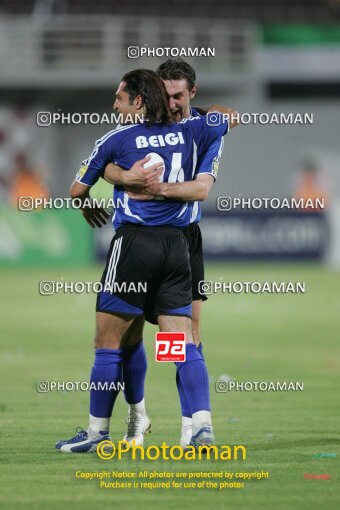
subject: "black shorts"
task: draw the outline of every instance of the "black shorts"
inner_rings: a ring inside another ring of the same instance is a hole
[[[133,316],[140,316],[144,314],[154,322],[157,315],[170,315],[191,317],[192,309],[192,289],[190,265],[187,241],[182,229],[171,227],[149,227],[128,225],[119,228],[112,241],[108,254],[106,267],[101,280],[102,288],[97,297],[96,310],[101,312],[125,314]]]
[[[192,223],[183,230],[184,234],[187,238],[189,250],[191,271],[192,277],[192,300],[202,300],[204,301],[208,299],[204,293],[200,294],[200,287],[199,282],[204,281],[204,262],[203,258],[202,237],[200,228],[198,223]]]

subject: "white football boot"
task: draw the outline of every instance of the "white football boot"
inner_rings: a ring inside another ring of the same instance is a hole
[[[124,437],[123,440],[131,444],[132,444],[132,441],[135,441],[135,446],[142,446],[144,442],[144,435],[151,433],[151,423],[149,417],[143,412],[137,411],[129,407],[129,412],[127,422],[127,432]]]
[[[182,416],[182,426],[181,433],[180,446],[185,450],[189,444],[191,440],[192,436],[192,418],[188,417]]]

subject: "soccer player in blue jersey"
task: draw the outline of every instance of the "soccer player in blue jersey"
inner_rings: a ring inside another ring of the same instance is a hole
[[[191,201],[192,212],[190,219],[190,225],[183,230],[188,240],[192,278],[192,325],[193,339],[203,358],[200,331],[200,318],[202,301],[208,299],[199,293],[199,282],[204,280],[204,270],[201,232],[198,224],[201,217],[201,209],[199,201],[206,200],[216,176],[223,147],[223,138],[215,140],[204,154],[198,157],[198,169],[192,181],[176,182],[161,182],[157,179],[150,181],[154,175],[144,168],[146,160],[139,161],[132,168],[130,173],[111,163],[105,169],[105,179],[116,185],[125,185],[125,189],[129,189],[135,193],[129,195],[139,199],[158,198],[167,198],[187,201]],[[179,58],[166,60],[156,71],[163,81],[168,97],[172,118],[177,121],[193,116],[197,117],[210,111],[217,110],[231,117],[230,128],[236,125],[237,114],[234,110],[214,105],[206,109],[192,107],[190,103],[197,93],[196,74],[192,66]],[[145,378],[147,363],[141,336],[140,341],[131,351],[131,355],[124,365],[128,390],[124,391],[126,400],[129,405],[128,430],[125,439],[139,439],[141,424],[144,416],[144,430],[148,429],[150,422],[145,410],[144,398],[140,399],[140,378],[136,378],[134,372],[137,365],[141,375],[143,371]],[[188,402],[179,375],[179,371],[177,367],[176,376],[176,382],[180,399],[182,418],[182,427],[180,444],[184,447],[190,442],[192,433],[192,419]],[[157,172],[157,166],[151,169]]]
[[[105,391],[90,390],[90,422],[87,431],[81,430],[73,439],[60,441],[55,445],[58,450],[71,453],[94,451],[98,443],[109,438],[109,427],[112,411],[122,377],[123,359],[129,353],[131,337],[128,330],[138,326],[138,321],[147,313],[156,317],[161,331],[183,331],[186,335],[186,361],[180,364],[179,376],[190,406],[193,435],[191,444],[195,446],[212,444],[214,440],[211,420],[208,375],[204,361],[193,340],[191,324],[192,300],[191,277],[188,248],[182,229],[190,223],[191,211],[190,203],[173,200],[136,200],[128,196],[124,188],[119,186],[114,189],[115,213],[113,221],[116,233],[112,241],[102,279],[104,289],[98,294],[96,311],[95,360],[91,375],[91,384],[106,384],[112,389]],[[112,161],[128,171],[138,159],[154,153],[163,160],[164,167],[162,178],[164,182],[176,176],[176,180],[191,180],[196,169],[194,147],[203,153],[208,149],[211,143],[225,134],[229,125],[225,123],[210,127],[205,117],[188,119],[176,124],[172,123],[163,83],[153,71],[139,70],[125,74],[116,94],[116,103],[121,113],[146,113],[145,123],[126,126],[108,133],[96,142],[93,152],[83,165],[71,189],[71,196],[87,199],[90,189],[104,172],[108,163]],[[133,293],[127,291],[130,285],[145,282],[148,291],[139,290]]]

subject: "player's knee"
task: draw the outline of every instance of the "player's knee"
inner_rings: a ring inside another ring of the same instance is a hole
[[[195,319],[193,316],[192,321],[192,334],[193,340],[197,347],[200,343],[200,323],[199,319]]]
[[[123,343],[124,347],[127,347],[135,345],[143,340],[143,332],[145,321],[144,317],[138,317],[133,323],[125,334],[123,338]]]
[[[121,344],[121,339],[118,339],[110,329],[102,326],[100,327],[97,326],[94,341],[94,347],[97,349],[106,348],[115,349],[119,349]]]

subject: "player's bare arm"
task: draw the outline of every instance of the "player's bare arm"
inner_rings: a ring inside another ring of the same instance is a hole
[[[131,198],[144,200],[148,199],[167,198],[183,201],[204,201],[208,196],[214,181],[212,174],[199,174],[195,180],[175,183],[162,182],[146,188],[141,192],[134,194],[132,189],[128,191]]]
[[[185,201],[202,201],[206,200],[209,194],[211,189],[214,182],[213,176],[209,174],[200,174],[192,181],[181,182],[175,183],[160,183],[161,187],[159,195],[162,197]],[[148,189],[151,191],[151,188]]]
[[[84,205],[81,210],[84,217],[87,222],[91,228],[95,228],[96,226],[100,228],[106,224],[109,215],[103,208],[97,207],[91,207]],[[73,199],[76,198],[84,201],[90,198],[89,194],[91,187],[77,181],[74,181],[71,186],[70,190],[70,194]]]
[[[151,156],[148,156],[138,161],[133,165],[129,171],[125,170],[113,163],[108,164],[105,169],[104,176],[103,176],[106,181],[114,185],[120,185],[138,188],[142,188],[156,184],[159,180],[159,178],[164,170],[164,166],[159,162],[145,168],[144,166],[151,160]]]

